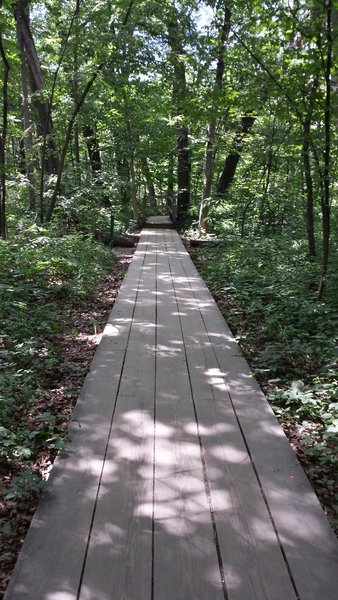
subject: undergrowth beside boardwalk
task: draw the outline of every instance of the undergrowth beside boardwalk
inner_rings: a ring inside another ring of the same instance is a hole
[[[316,302],[316,293],[320,268],[316,262],[307,259],[305,242],[274,238],[270,239],[249,239],[235,240],[218,247],[204,246],[191,252],[196,265],[218,303],[251,366],[253,374],[257,377],[316,491],[318,496],[334,527],[338,531],[338,435],[338,375],[337,364],[338,314],[337,279],[329,278],[324,301]]]
[[[51,228],[43,229],[33,226],[13,239],[0,242],[0,308],[1,324],[0,349],[0,599],[3,593],[43,487],[56,454],[63,445],[68,423],[77,397],[127,265],[124,261],[118,261],[115,252],[78,233],[63,235]]]

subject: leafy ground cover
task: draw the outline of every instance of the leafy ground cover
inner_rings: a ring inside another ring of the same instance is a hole
[[[78,234],[62,236],[34,227],[13,240],[0,243],[0,302],[1,324],[0,349],[0,527],[0,598],[6,588],[7,582],[55,456],[63,444],[70,416],[119,286],[129,262],[126,252],[119,259],[117,254],[90,239]]]
[[[256,239],[233,240],[220,247],[203,246],[197,250],[190,251],[197,267],[208,285],[233,331],[252,369],[253,374],[257,377],[301,462],[334,528],[338,531],[338,371],[337,367],[338,315],[337,279],[332,275],[328,281],[324,301],[317,302],[316,297],[320,268],[317,262],[307,259],[306,244],[302,240],[293,242],[285,238],[269,239]]]

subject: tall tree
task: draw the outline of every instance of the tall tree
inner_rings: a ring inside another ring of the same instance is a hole
[[[27,67],[24,53],[17,25],[17,41],[20,52],[20,73],[21,79],[22,101],[23,131],[23,135],[22,140],[24,152],[24,171],[27,176],[28,185],[29,207],[31,211],[35,211],[36,207],[36,201],[35,182],[33,158],[33,136],[29,105],[28,78]]]
[[[7,236],[6,200],[6,144],[8,124],[8,110],[9,106],[8,99],[8,83],[10,67],[4,46],[3,41],[2,29],[0,29],[0,53],[3,65],[2,103],[2,129],[0,132],[0,221],[1,237],[6,240]],[[2,0],[0,3],[0,10],[2,7]]]
[[[309,255],[313,257],[316,256],[316,245],[314,227],[314,188],[311,164],[311,130],[315,93],[318,87],[318,78],[315,76],[310,90],[308,108],[303,121],[303,131],[302,152],[304,168],[304,174],[306,193],[306,223],[308,243]]]
[[[91,125],[86,125],[82,131],[86,142],[91,169],[93,178],[96,183],[100,178],[100,174],[102,167],[101,157],[99,143],[96,133],[94,129]]]
[[[173,5],[169,18],[168,27],[168,41],[171,51],[171,59],[173,67],[173,103],[176,113],[176,138],[177,160],[177,221],[180,225],[184,222],[190,202],[190,174],[191,170],[189,144],[189,129],[185,117],[187,94],[185,58],[185,53],[183,41],[183,34],[179,17],[176,7]]]
[[[318,301],[322,298],[328,269],[329,255],[330,233],[331,191],[331,179],[330,175],[331,163],[331,146],[332,92],[332,85],[333,49],[333,33],[332,29],[333,7],[332,0],[325,1],[326,15],[326,45],[325,70],[325,101],[324,134],[325,139],[324,148],[323,182],[324,192],[322,203],[323,252],[322,271],[318,293]]]
[[[220,90],[222,89],[225,66],[225,49],[230,29],[231,12],[229,6],[229,2],[225,2],[223,20],[220,31],[219,37],[218,52],[214,93],[215,99],[215,103],[212,109],[212,116],[209,125],[205,153],[204,180],[203,192],[202,197],[199,214],[199,234],[205,232],[207,228],[207,222],[208,216],[212,182],[214,159],[214,144],[216,135],[217,119],[217,103]]]
[[[43,159],[43,167],[47,174],[55,174],[58,169],[58,154],[53,134],[53,127],[52,123],[50,102],[46,99],[45,90],[45,85],[39,59],[36,50],[30,26],[29,13],[29,6],[30,0],[17,0],[13,7],[15,17],[17,25],[17,34],[21,51],[27,66],[32,94],[32,99],[36,113],[36,128],[38,137],[43,140],[46,139],[46,146],[47,150],[44,154]]]
[[[241,120],[241,122],[237,128],[235,136],[232,143],[231,149],[226,159],[223,170],[219,179],[217,189],[217,193],[221,196],[225,194],[232,183],[235,176],[237,166],[241,156],[245,143],[245,141],[255,122],[256,117],[249,115],[244,115]]]

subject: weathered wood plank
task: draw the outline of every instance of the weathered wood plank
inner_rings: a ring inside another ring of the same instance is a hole
[[[226,589],[230,600],[267,600],[271,598],[278,600],[292,599],[296,598],[282,554],[254,471],[231,405],[230,399],[193,292],[188,289],[182,264],[174,256],[171,260],[175,291],[181,316],[181,320],[201,440],[203,445],[207,473],[210,472],[209,483],[211,504],[212,504],[220,549],[222,557]]]
[[[338,548],[336,539],[314,493],[285,436],[256,381],[251,375],[246,361],[229,347],[229,332],[227,326],[223,327],[218,315],[211,310],[209,293],[205,285],[196,275],[196,271],[189,258],[184,254],[181,242],[177,236],[173,234],[174,245],[180,253],[184,267],[208,331],[209,337],[212,341],[220,373],[226,377],[227,386],[241,430],[275,527],[294,582],[301,600],[333,600],[337,598],[338,582]]]
[[[79,596],[79,600],[129,600],[134,598],[147,599],[151,597],[152,569],[152,522],[154,417],[155,367],[155,290],[156,264],[152,241],[144,262],[141,281],[135,303],[135,308],[110,437],[102,476]]]
[[[165,245],[161,244],[159,248],[157,295],[157,338],[156,371],[155,479],[154,496],[154,599],[159,600],[185,600],[189,598],[196,600],[224,600],[221,577],[213,535],[212,521],[205,488],[201,454],[180,322]]]

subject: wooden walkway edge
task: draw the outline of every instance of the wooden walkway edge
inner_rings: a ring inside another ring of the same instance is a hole
[[[144,229],[77,403],[69,433],[69,443],[54,464],[47,488],[36,512],[5,596],[5,600],[338,600],[338,544],[323,511],[278,422],[240,352],[228,326],[186,252],[176,230],[149,228]]]

